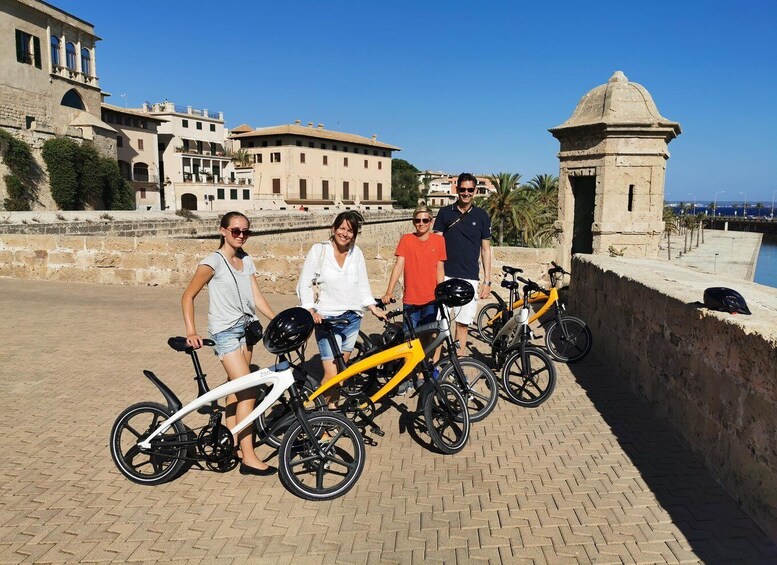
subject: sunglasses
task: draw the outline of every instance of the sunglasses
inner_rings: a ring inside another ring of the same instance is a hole
[[[431,219],[429,218],[415,218],[412,220],[414,224],[419,224],[424,223],[422,224],[427,224],[431,222]]]
[[[459,188],[457,189],[459,193],[473,193],[475,192],[475,188],[468,188],[464,187],[466,188]]]
[[[236,238],[242,235],[245,239],[252,235],[252,231],[249,229],[229,228],[228,229],[233,237]]]

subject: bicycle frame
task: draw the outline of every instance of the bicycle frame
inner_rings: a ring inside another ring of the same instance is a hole
[[[339,373],[327,383],[321,386],[307,399],[311,401],[351,377],[355,375],[389,362],[397,360],[404,360],[403,365],[395,375],[380,389],[369,398],[373,404],[382,398],[410,374],[425,358],[426,354],[420,340],[416,338],[383,351],[378,352],[364,359],[358,361]],[[360,407],[365,408],[366,404]]]
[[[535,304],[541,302],[545,302],[541,308],[533,315],[528,319],[528,323],[531,324],[538,320],[548,312],[552,306],[556,304],[559,299],[558,288],[552,287],[549,292],[532,292],[528,300],[529,304]],[[523,298],[513,302],[511,309],[513,311],[521,308],[524,304]],[[504,310],[500,310],[496,315],[488,321],[488,325],[491,325],[502,317]],[[491,294],[500,299],[493,290]]]
[[[273,366],[256,371],[245,376],[225,383],[207,392],[181,408],[159,425],[157,429],[143,441],[138,444],[141,449],[152,449],[152,441],[171,427],[174,423],[200,408],[227,396],[241,391],[262,385],[273,385],[262,402],[258,404],[248,416],[236,424],[230,431],[235,436],[243,430],[279,399],[281,395],[295,384],[293,372],[288,362],[284,361]],[[308,423],[302,422],[303,427]]]

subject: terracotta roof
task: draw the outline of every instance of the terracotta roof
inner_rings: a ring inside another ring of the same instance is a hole
[[[230,138],[239,139],[264,136],[293,135],[317,138],[369,146],[396,151],[402,150],[401,148],[377,141],[376,139],[369,138],[347,133],[328,130],[321,128],[297,125],[292,124],[257,129],[249,132],[229,136]]]
[[[89,127],[97,127],[116,133],[118,132],[112,127],[98,118],[85,111],[81,111],[68,125],[78,127],[78,126]]]
[[[246,124],[242,124],[232,129],[231,128],[231,133],[242,133],[254,131],[252,127]]]
[[[126,108],[109,104],[103,102],[100,107],[119,113],[140,117],[153,121],[161,123],[164,123],[168,121],[147,113],[142,110]]]

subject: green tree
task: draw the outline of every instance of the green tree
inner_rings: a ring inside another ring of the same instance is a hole
[[[518,193],[517,188],[521,175],[516,173],[501,172],[487,176],[495,189],[483,202],[483,206],[491,219],[492,226],[496,227],[499,240],[498,245],[503,246],[506,232],[518,232],[520,220],[521,209],[518,205]]]
[[[525,199],[529,209],[530,220],[528,224],[531,228],[525,235],[525,245],[535,247],[543,247],[551,245],[556,234],[555,223],[558,213],[558,178],[548,174],[537,175],[521,188],[527,193]]]
[[[40,178],[40,169],[33,156],[31,149],[28,144],[15,138],[7,131],[0,129],[0,158],[9,170],[9,174],[4,177],[8,197],[4,199],[3,205],[6,210],[21,211],[27,211],[32,209],[32,205],[38,200],[38,182]]]
[[[119,169],[118,162],[108,158],[101,158],[100,163],[101,175],[103,180],[102,187],[102,199],[104,204],[107,209],[116,210],[131,210],[135,208],[134,196],[134,192],[128,181],[123,178]]]
[[[416,208],[420,195],[418,187],[418,180],[417,173],[420,171],[414,166],[405,160],[401,159],[392,159],[392,197],[401,208]]]
[[[75,164],[78,177],[79,191],[79,200],[81,205],[88,204],[93,208],[98,208],[99,202],[102,198],[104,190],[105,179],[101,164],[101,157],[92,143],[86,142],[76,148],[75,157]],[[103,202],[108,209],[107,203]]]
[[[78,149],[78,145],[70,139],[59,137],[47,140],[43,145],[42,154],[48,170],[52,197],[61,210],[76,210],[82,208],[79,196],[78,175],[76,165],[76,153]]]

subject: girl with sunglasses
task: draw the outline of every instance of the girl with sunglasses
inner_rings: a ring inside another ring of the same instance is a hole
[[[208,327],[209,336],[215,343],[214,349],[226,371],[229,381],[250,374],[250,365],[255,338],[248,326],[257,319],[257,310],[269,319],[274,318],[274,313],[261,293],[255,276],[256,272],[252,259],[242,248],[251,234],[250,223],[247,217],[239,212],[229,212],[222,217],[220,224],[220,245],[217,251],[209,255],[200,262],[191,281],[184,292],[181,301],[188,345],[199,349],[203,344],[203,337],[195,330],[194,299],[207,283],[209,292]],[[241,460],[240,473],[246,475],[272,475],[277,469],[266,464],[255,454],[251,427],[247,427],[237,438]],[[226,423],[230,428],[246,417],[255,408],[255,396],[250,389],[227,398]]]

